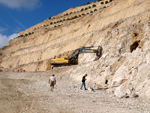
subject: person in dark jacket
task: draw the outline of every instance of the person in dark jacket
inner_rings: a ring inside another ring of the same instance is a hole
[[[87,90],[86,87],[85,83],[87,74],[85,74],[82,79],[82,84],[80,89],[82,89],[83,85],[86,91]]]

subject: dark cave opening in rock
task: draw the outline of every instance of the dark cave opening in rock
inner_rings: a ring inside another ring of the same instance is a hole
[[[108,82],[108,80],[106,80],[105,83],[106,85]]]
[[[138,48],[139,42],[140,41],[136,41],[130,46],[130,50],[131,54],[135,49],[136,51],[137,46]]]

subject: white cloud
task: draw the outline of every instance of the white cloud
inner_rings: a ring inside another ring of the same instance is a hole
[[[15,33],[11,35],[7,37],[8,36],[0,34],[0,48],[2,48],[2,47],[7,45],[8,41],[17,37],[17,33]]]
[[[2,4],[10,8],[22,8],[23,7],[24,8],[33,9],[37,7],[41,6],[41,4],[42,4],[40,0],[0,0],[0,4]]]
[[[7,28],[0,27],[0,31],[1,33],[7,30]]]

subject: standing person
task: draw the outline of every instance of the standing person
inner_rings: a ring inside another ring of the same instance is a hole
[[[53,91],[54,87],[55,83],[56,85],[56,80],[55,75],[53,75],[49,78],[50,88],[51,86],[51,91]]]
[[[87,90],[86,87],[85,83],[87,74],[85,74],[82,79],[82,84],[80,89],[82,89],[83,85],[86,91]]]

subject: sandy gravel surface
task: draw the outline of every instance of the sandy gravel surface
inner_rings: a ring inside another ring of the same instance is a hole
[[[150,113],[150,100],[148,99],[144,99],[140,97],[136,98],[122,98],[120,99],[116,97],[112,94],[107,94],[107,90],[101,89],[95,89],[94,93],[89,91],[90,90],[80,90],[80,87],[81,83],[70,79],[69,77],[61,76],[61,74],[56,75],[57,81],[57,83],[53,92],[50,89],[48,82],[48,78],[52,75],[48,72],[28,73],[13,73],[1,72],[0,75],[0,113]],[[88,83],[87,86],[88,88]]]

